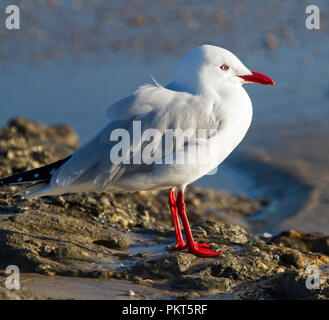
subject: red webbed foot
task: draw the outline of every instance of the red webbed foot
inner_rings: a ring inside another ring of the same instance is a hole
[[[176,249],[181,250],[187,250],[188,248],[187,244],[186,242],[182,242],[178,243],[177,241],[175,248],[176,246]],[[206,243],[195,243],[195,246],[199,248],[209,248],[210,245]]]
[[[189,245],[187,249],[188,249],[188,252],[192,253],[197,256],[202,257],[218,257],[222,254],[219,252],[213,251],[205,247],[201,247],[202,244],[192,243],[194,244]],[[209,245],[208,246],[209,248]]]

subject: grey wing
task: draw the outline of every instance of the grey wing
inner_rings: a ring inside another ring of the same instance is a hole
[[[157,156],[160,160],[171,154],[173,148],[164,148],[165,132],[169,129],[175,130],[180,129],[184,131],[190,129],[204,128],[208,129],[218,128],[220,120],[212,115],[212,101],[202,101],[201,97],[190,95],[186,93],[178,93],[159,86],[142,86],[132,95],[114,104],[108,109],[107,114],[112,118],[109,124],[93,139],[75,151],[72,156],[54,175],[51,181],[51,185],[68,189],[76,189],[80,191],[102,191],[111,190],[111,186],[120,184],[120,180],[126,180],[128,176],[145,175],[149,177],[154,169],[154,160]],[[113,161],[113,156],[117,156],[116,150],[119,146],[117,136],[121,134],[128,139],[128,144],[121,148],[120,161]],[[176,150],[183,148],[189,138],[187,136],[184,140],[176,142]],[[147,139],[148,134],[152,136],[152,152],[147,152],[151,141]],[[143,133],[139,137],[138,132]]]

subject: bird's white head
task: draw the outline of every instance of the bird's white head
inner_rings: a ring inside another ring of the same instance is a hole
[[[210,45],[203,45],[194,49],[183,58],[176,72],[174,79],[172,83],[179,89],[193,93],[197,93],[201,94],[210,90],[214,90],[217,91],[229,85],[241,85],[247,82],[253,82],[265,85],[274,85],[274,81],[270,78],[262,74],[251,71],[232,53],[226,49]]]

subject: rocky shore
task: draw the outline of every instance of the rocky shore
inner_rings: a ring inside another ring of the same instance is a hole
[[[0,188],[0,299],[45,299],[53,296],[33,293],[23,286],[21,290],[7,290],[4,284],[7,276],[5,270],[8,265],[17,265],[23,274],[41,274],[47,277],[92,278],[101,281],[120,281],[131,284],[132,289],[135,285],[158,289],[158,298],[196,299],[200,298],[235,299],[329,299],[329,236],[321,233],[308,234],[300,231],[288,230],[274,236],[267,234],[260,236],[246,232],[247,226],[234,224],[235,219],[241,221],[242,217],[254,215],[272,199],[248,199],[243,195],[233,196],[224,192],[190,186],[186,195],[188,214],[196,240],[210,243],[212,249],[222,252],[222,257],[202,259],[188,253],[174,251],[175,235],[167,203],[167,192],[142,192],[131,194],[109,194],[95,193],[66,195],[27,201],[23,195],[13,195],[22,187],[13,186]],[[53,162],[71,153],[78,145],[78,138],[71,128],[65,125],[48,127],[22,118],[10,120],[6,127],[0,129],[0,178]],[[319,272],[319,288],[307,289],[306,282],[310,274],[310,265]],[[133,299],[152,299],[153,295],[140,295],[132,290]]]

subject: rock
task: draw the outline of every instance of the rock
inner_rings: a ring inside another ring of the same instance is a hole
[[[251,283],[248,283],[243,290],[239,291],[238,295],[244,299],[286,299],[290,300],[303,299],[322,299],[327,296],[328,288],[328,279],[326,279],[327,284],[318,289],[307,289],[306,282],[308,275],[301,271],[300,272],[289,270],[278,275],[261,279]],[[242,289],[241,285],[240,289]]]
[[[131,268],[130,273],[132,277],[138,276],[142,278],[151,279],[171,279],[178,274],[180,274],[186,270],[191,266],[192,262],[196,257],[190,254],[186,253],[178,253],[176,252],[169,255],[167,254],[160,256],[152,257],[140,262],[138,262]]]
[[[297,268],[299,268],[304,267],[306,263],[301,253],[297,252],[289,252],[289,253],[281,255],[279,263],[284,265],[287,266],[293,266]]]
[[[191,275],[183,275],[182,277],[178,277],[172,280],[169,284],[175,289],[202,290],[217,289],[222,292],[226,291],[230,288],[231,280],[227,278],[222,277],[216,278],[210,275],[207,275],[206,272],[200,272],[199,274]]]
[[[196,292],[191,292],[186,295],[179,298],[182,299],[191,300],[196,299],[200,297],[200,294]]]
[[[45,297],[41,297],[43,296],[33,294],[27,290],[23,288],[22,290],[22,288],[18,290],[13,289],[11,290],[1,287],[0,288],[0,301],[3,300],[36,300],[45,299]],[[0,283],[4,283],[5,280],[4,280],[0,278]]]
[[[130,297],[136,296],[136,294],[133,290],[129,290],[128,295],[128,296],[132,296]]]
[[[227,224],[222,223],[218,221],[212,221],[208,220],[210,221],[205,221],[198,224],[198,226],[203,228],[211,239],[219,244],[246,244],[248,241],[247,233],[243,228],[237,225]]]
[[[271,241],[281,246],[283,246],[298,249],[305,252],[309,251],[321,253],[329,256],[329,236],[322,233],[308,233],[300,231],[292,230],[288,230],[283,232],[282,232],[271,239]]]
[[[105,238],[104,236],[100,239],[94,240],[93,243],[95,244],[104,246],[108,248],[119,249],[125,249],[129,247],[129,243],[128,239],[123,232],[119,232],[112,229],[111,231],[106,233]]]

